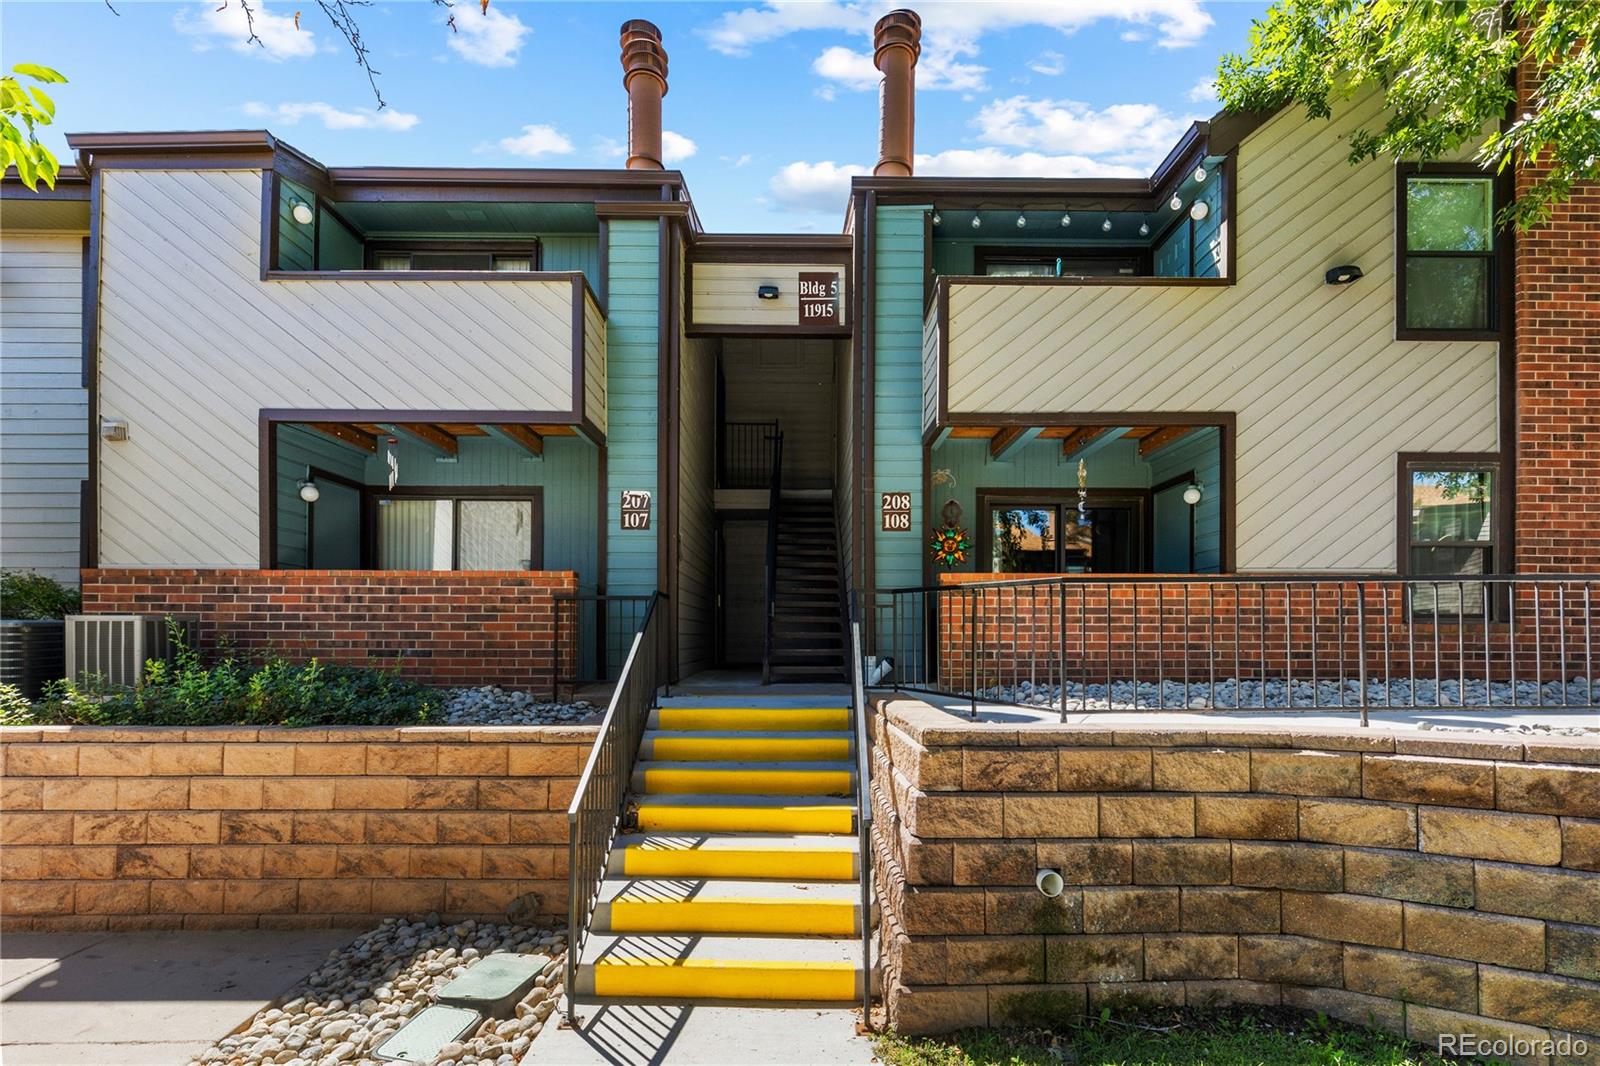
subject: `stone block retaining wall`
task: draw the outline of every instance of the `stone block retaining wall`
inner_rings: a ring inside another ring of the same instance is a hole
[[[1242,729],[1124,729],[970,723],[912,700],[877,703],[874,756],[875,829],[887,1000],[891,1022],[905,1033],[1061,1019],[1110,1005],[1263,1003],[1308,1009],[1430,1041],[1440,1031],[1525,1036],[1585,1033],[1592,1057],[1600,1054],[1600,743],[1586,738],[1489,737],[1351,730],[1320,733]],[[1033,887],[1039,868],[1059,870],[1068,887],[1052,900]]]
[[[215,928],[363,925],[376,915],[504,916],[507,905],[530,892],[537,895],[536,914],[554,919],[566,915],[568,863],[566,808],[596,733],[592,727],[351,727],[323,729],[46,727],[0,729],[4,774],[0,785],[0,930]]]
[[[572,677],[576,666],[572,603],[557,604],[552,594],[576,592],[578,575],[571,571],[529,572],[127,569],[82,570],[83,610],[88,613],[184,614],[198,616],[201,648],[210,654],[223,642],[250,656],[277,654],[296,660],[318,658],[326,662],[393,668],[426,683],[464,686],[492,684],[550,692],[555,685],[557,610],[564,612],[562,677]]]
[[[1370,677],[1408,678],[1431,683],[1437,672],[1447,683],[1461,676],[1506,680],[1513,676],[1511,649],[1516,648],[1515,677],[1520,681],[1569,679],[1589,672],[1595,652],[1587,642],[1600,628],[1600,594],[1575,582],[1518,587],[1514,599],[1502,590],[1488,626],[1472,617],[1456,625],[1445,610],[1436,626],[1425,611],[1409,617],[1399,586],[1334,579],[1284,588],[1264,574],[1265,585],[1209,580],[1203,574],[1159,582],[1108,584],[1067,575],[945,573],[939,581],[953,590],[939,598],[937,652],[940,677],[961,688],[1044,678],[1064,651],[1069,682],[1104,683],[1108,671],[1118,680],[1155,681],[1158,665],[1167,681],[1205,682],[1214,670],[1218,679],[1292,676],[1295,680],[1358,678],[1363,645]],[[1060,577],[1060,585],[976,587],[981,582],[1034,579]],[[1470,609],[1481,610],[1482,586],[1464,591]],[[1441,596],[1458,596],[1453,583],[1439,585]],[[974,673],[973,628],[981,654]],[[1357,613],[1357,599],[1365,595],[1364,616]]]

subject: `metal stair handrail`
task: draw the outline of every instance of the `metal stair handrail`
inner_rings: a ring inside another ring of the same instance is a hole
[[[857,821],[860,885],[862,945],[862,1024],[867,1029],[871,1028],[872,968],[872,828],[873,814],[869,781],[869,751],[863,645],[856,593],[851,591],[848,598],[847,672],[851,685],[852,718],[854,723],[857,782]]]
[[[666,612],[658,609],[668,597],[658,591],[651,596],[640,628],[635,636],[594,743],[567,810],[569,841],[569,916],[565,982],[567,1023],[576,1025],[575,994],[578,966],[605,873],[609,852],[616,837],[649,712],[656,706],[664,662],[660,634]]]

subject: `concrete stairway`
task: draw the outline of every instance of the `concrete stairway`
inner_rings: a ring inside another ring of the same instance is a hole
[[[628,818],[615,843],[577,975],[578,1003],[707,1003],[733,1001],[847,1005],[860,1000],[864,981],[861,954],[861,913],[851,710],[840,701],[754,697],[739,707],[706,707],[686,698],[668,701],[652,712],[634,773]]]

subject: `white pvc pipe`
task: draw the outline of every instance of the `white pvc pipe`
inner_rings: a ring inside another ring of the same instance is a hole
[[[1064,888],[1064,880],[1060,873],[1054,870],[1046,869],[1040,869],[1036,875],[1035,884],[1038,890],[1047,897],[1053,898],[1059,896]]]

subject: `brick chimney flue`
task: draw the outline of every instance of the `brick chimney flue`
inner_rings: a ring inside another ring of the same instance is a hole
[[[915,66],[920,53],[921,21],[915,11],[900,9],[891,12],[877,21],[874,32],[874,64],[882,74],[880,89],[880,155],[874,170],[874,176],[907,177],[913,174]]]
[[[667,92],[668,59],[662,44],[660,30],[650,21],[635,19],[623,23],[620,33],[621,61],[624,72],[623,83],[628,95],[628,169],[664,170],[662,159],[662,100]]]

